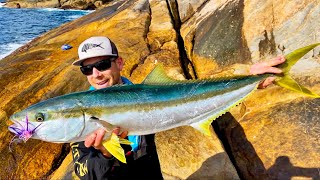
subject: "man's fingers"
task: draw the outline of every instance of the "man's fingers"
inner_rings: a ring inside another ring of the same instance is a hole
[[[285,61],[285,57],[283,56],[279,56],[267,62],[268,64],[268,66],[276,66],[283,63]]]
[[[267,67],[264,69],[264,73],[272,73],[277,74],[282,73],[282,70],[278,68],[274,67]]]
[[[119,135],[120,129],[118,126],[117,128],[116,128],[111,132],[117,135]]]
[[[94,143],[96,138],[96,133],[95,132],[91,134],[86,137],[84,144],[87,148],[91,147]]]
[[[269,77],[267,78],[262,82],[259,84],[258,89],[262,89],[267,87],[268,86],[273,83],[273,81],[277,78],[275,77]]]
[[[262,64],[255,64],[257,65],[253,65],[251,68],[250,73],[254,75],[268,73],[272,73],[277,74],[282,73],[282,70],[278,68],[274,67],[266,66]]]
[[[283,63],[285,61],[285,57],[283,56],[279,56],[272,60],[259,63],[257,63],[251,66],[250,69],[250,73],[253,75],[268,73],[273,73],[277,74],[282,73],[282,70],[278,68],[272,66],[276,66]]]
[[[103,155],[109,158],[113,156],[106,150],[106,149],[102,144],[104,136],[106,132],[104,129],[99,129],[95,131],[94,132],[87,136],[84,143],[87,148],[91,147],[92,146],[96,149],[101,151]],[[121,129],[117,128],[113,130],[113,134],[114,133],[118,135],[120,130]],[[123,134],[122,132],[121,134]]]
[[[120,128],[119,127],[115,129],[113,131],[111,131],[120,137],[123,138],[127,137],[128,133],[128,131],[124,131],[120,133]]]
[[[128,131],[123,131],[120,135],[121,138],[123,138],[127,137],[128,133]]]
[[[103,129],[98,129],[96,132],[96,136],[94,144],[94,147],[99,147],[101,144],[103,140],[103,138],[105,134],[105,130]]]
[[[87,136],[84,143],[87,148],[88,146],[88,148],[92,146],[100,150],[104,150],[102,147],[101,149],[102,145],[103,139],[106,132],[104,129],[99,129],[95,131],[94,132]],[[121,138],[125,138],[128,134],[128,131],[125,131],[120,133],[120,128],[117,128],[112,131],[112,133],[113,133],[121,137]]]

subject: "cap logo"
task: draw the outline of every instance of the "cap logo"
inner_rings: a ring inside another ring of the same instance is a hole
[[[86,44],[84,44],[81,50],[82,52],[86,52],[91,49],[94,48],[99,47],[103,49],[105,49],[100,45],[103,43],[98,44],[88,43]]]

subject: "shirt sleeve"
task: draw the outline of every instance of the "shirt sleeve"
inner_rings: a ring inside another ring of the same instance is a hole
[[[112,169],[115,159],[113,158],[108,159],[98,150],[92,147],[89,148],[85,147],[84,142],[77,142],[75,143],[71,143],[71,150],[72,152],[74,165],[75,173],[81,180],[90,179],[108,179],[108,177]]]

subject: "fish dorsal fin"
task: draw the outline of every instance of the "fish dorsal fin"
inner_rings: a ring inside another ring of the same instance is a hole
[[[172,78],[168,76],[165,72],[164,68],[162,64],[159,64],[150,72],[142,83],[143,84],[162,84],[175,83],[179,82],[179,81]]]

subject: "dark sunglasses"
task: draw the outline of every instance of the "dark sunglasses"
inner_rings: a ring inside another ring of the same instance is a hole
[[[102,71],[104,71],[110,68],[111,67],[111,63],[117,59],[119,57],[110,57],[112,58],[104,59],[93,64],[90,64],[85,66],[81,66],[80,68],[81,72],[85,75],[92,75],[94,66],[97,70]]]

